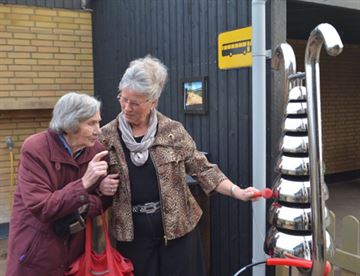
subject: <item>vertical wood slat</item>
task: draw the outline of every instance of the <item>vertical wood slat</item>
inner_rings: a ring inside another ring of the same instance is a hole
[[[342,232],[342,248],[343,250],[353,254],[358,254],[359,252],[359,221],[353,216],[348,216],[343,219]]]
[[[56,0],[43,0],[43,1],[46,5],[46,7],[50,7],[54,6],[54,4]]]
[[[357,274],[350,271],[355,271],[360,272],[360,258],[359,253],[360,229],[359,220],[353,216],[350,215],[343,218],[342,225],[342,249],[336,248],[334,256],[327,256],[331,263],[341,269],[341,276],[352,276]],[[329,232],[333,238],[335,236],[335,214],[330,210],[330,221]],[[334,266],[333,270],[330,276],[334,276]],[[346,268],[350,270],[346,271]]]
[[[343,219],[342,226],[342,250],[345,250],[343,251],[356,255],[360,254],[359,253],[359,222],[355,217],[351,216],[348,216]],[[344,269],[341,274],[341,276],[354,276],[357,274]]]
[[[219,153],[219,161],[222,165],[222,169],[228,171],[228,145],[227,141],[228,125],[227,115],[228,107],[228,101],[226,100],[229,96],[227,77],[227,71],[218,71],[217,80],[219,91],[216,105],[217,104],[221,110],[218,114],[219,126],[218,124],[219,137],[218,141]],[[230,275],[228,264],[228,257],[226,252],[229,252],[230,246],[228,243],[229,231],[229,227],[224,227],[223,229],[212,227],[218,231],[216,236],[219,243],[224,240],[223,244],[217,244],[217,246],[220,250],[217,261],[219,262],[215,275]],[[218,195],[218,202],[219,214],[217,214],[217,220],[213,222],[222,225],[226,225],[228,222],[227,218],[229,207],[229,199],[225,199],[221,200]],[[226,6],[222,5],[221,1],[217,1],[217,14],[216,18],[217,24],[217,31],[222,32],[226,30]],[[214,252],[215,248],[212,251]]]
[[[208,16],[209,12],[208,3],[204,1],[199,1],[199,17],[200,21],[199,30],[200,35],[199,44],[199,64],[200,62],[199,71],[199,76],[209,76],[208,66],[209,60],[209,50],[210,46],[209,41],[209,35]],[[210,126],[209,121],[205,116],[200,116],[201,130],[200,144],[201,148],[209,149],[209,139],[207,138],[210,134]],[[207,94],[211,93],[209,90]]]
[[[330,221],[330,223],[328,227],[328,231],[331,236],[333,239],[334,245],[335,243],[336,232],[336,228],[335,221],[336,223],[335,215],[332,211],[329,211]],[[332,269],[329,275],[330,276],[334,276],[334,267],[332,264]],[[327,259],[329,259],[331,263],[331,256],[327,256]]]
[[[190,38],[191,42],[190,46],[191,48],[191,64],[192,64],[190,72],[191,76],[200,76],[200,57],[199,55],[200,51],[200,47],[199,40],[201,31],[200,30],[200,22],[201,18],[199,16],[199,1],[191,1],[191,11],[193,16],[191,18],[191,26],[190,30],[191,36]],[[195,137],[201,137],[200,116],[195,116],[187,115],[193,117],[191,121],[192,125],[192,135]],[[202,149],[201,139],[198,140],[199,145],[198,146]]]
[[[181,85],[180,80],[184,78],[185,73],[184,60],[184,31],[185,27],[183,23],[184,13],[184,2],[180,1],[176,1],[176,10],[177,8],[176,17],[176,31],[177,29],[176,36],[176,44],[174,47],[176,50],[175,56],[177,61],[176,68],[173,68],[172,76],[174,77],[175,86],[178,87],[176,91],[178,96],[176,97],[177,101],[177,106],[179,110],[176,118],[183,123],[185,119],[185,115],[182,111],[183,105],[183,98],[182,89]]]
[[[171,46],[171,41],[170,36],[171,28],[173,25],[173,20],[170,16],[170,10],[169,1],[164,1],[162,7],[163,14],[162,17],[163,21],[163,25],[162,29],[163,31],[163,35],[164,53],[163,51],[164,63],[165,61],[170,68],[172,63],[173,62],[170,58],[171,54],[169,53],[172,51]],[[173,110],[172,99],[173,95],[177,92],[175,90],[174,92],[170,90],[170,92],[167,96],[165,101],[165,105],[166,113],[169,114],[174,114]],[[172,85],[168,83],[167,86],[169,90],[171,86]]]
[[[289,268],[284,266],[277,266],[275,270],[275,275],[278,276],[289,276]]]
[[[209,110],[209,120],[211,123],[209,139],[209,151],[212,162],[217,162],[219,159],[219,135],[220,137],[219,128],[219,122],[218,111],[219,113],[218,97],[222,94],[219,88],[218,77],[219,72],[217,69],[217,58],[214,54],[217,49],[216,42],[218,30],[218,24],[216,19],[218,15],[217,1],[208,1],[208,6],[209,8],[207,22],[209,26],[209,42],[211,46],[209,52],[208,60],[209,82],[208,106]],[[221,263],[215,264],[215,259],[218,254],[222,255],[221,248],[221,239],[218,238],[220,234],[221,229],[215,226],[221,224],[219,221],[221,207],[219,197],[214,197],[211,202],[211,234],[213,238],[211,242],[211,252],[218,250],[219,252],[211,259],[212,275],[221,275]]]

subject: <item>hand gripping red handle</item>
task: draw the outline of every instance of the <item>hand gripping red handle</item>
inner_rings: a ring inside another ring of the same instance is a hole
[[[273,195],[273,193],[271,189],[267,188],[266,188],[262,190],[254,193],[252,197],[254,198],[261,197],[265,197],[263,198],[268,199],[272,197]]]
[[[312,261],[308,260],[301,259],[297,258],[291,259],[293,258],[268,258],[266,261],[266,265],[273,266],[277,266],[282,265],[299,267],[308,269],[312,268]],[[326,276],[329,274],[331,270],[331,266],[329,262],[327,260],[326,264],[324,276]]]

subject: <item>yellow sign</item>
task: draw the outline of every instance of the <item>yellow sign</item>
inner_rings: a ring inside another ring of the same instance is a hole
[[[219,69],[226,69],[244,67],[248,67],[252,66],[252,27],[248,27],[239,29],[218,34],[218,53]]]

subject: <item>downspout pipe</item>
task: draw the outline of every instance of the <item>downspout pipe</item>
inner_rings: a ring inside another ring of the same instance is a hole
[[[253,186],[260,190],[266,188],[266,38],[266,24],[265,20],[266,10],[265,8],[266,0],[252,0],[252,59],[253,63],[252,68],[252,176]],[[265,200],[261,200],[253,203],[252,238],[252,249],[253,253],[252,260],[253,263],[266,260],[266,256],[263,249],[263,245],[266,227],[266,207]],[[255,266],[253,269],[253,275],[260,276],[265,276],[265,266]]]

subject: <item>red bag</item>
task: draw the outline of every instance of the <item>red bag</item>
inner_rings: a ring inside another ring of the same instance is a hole
[[[99,254],[92,250],[92,219],[87,220],[86,230],[85,253],[76,260],[69,268],[63,275],[70,276],[91,276],[95,275],[110,276],[133,276],[133,266],[130,260],[124,257],[115,249],[111,246],[109,236],[107,229],[106,221],[103,213],[101,217],[102,222],[105,240],[105,250]]]

